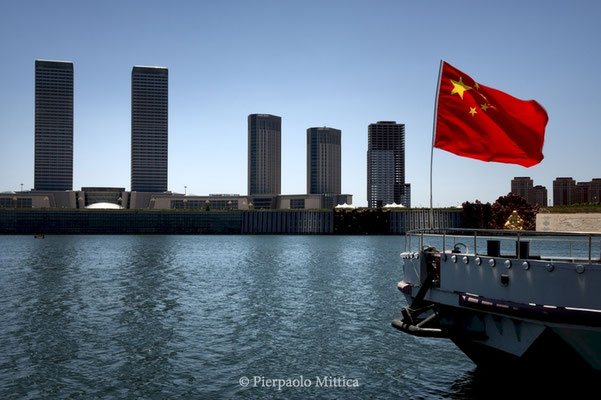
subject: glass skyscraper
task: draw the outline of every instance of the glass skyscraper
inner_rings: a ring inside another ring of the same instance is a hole
[[[316,127],[307,129],[307,194],[341,194],[341,131],[337,129],[325,127]]]
[[[367,177],[367,193],[368,207],[381,207],[385,205],[395,203],[410,207],[409,185],[405,183],[405,124],[398,124],[394,121],[381,121],[368,125]]]
[[[34,190],[72,190],[73,186],[73,62],[35,60],[35,131]]]
[[[134,66],[132,71],[131,92],[131,191],[146,192],[162,192],[167,191],[168,167],[168,69],[163,67],[152,67]]]
[[[267,114],[252,114],[248,116],[248,195],[264,195],[268,194],[273,195],[281,193],[281,117]]]

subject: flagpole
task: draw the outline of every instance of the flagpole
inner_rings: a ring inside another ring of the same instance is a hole
[[[440,60],[439,73],[435,98],[434,112],[433,121],[432,142],[431,149],[430,172],[430,200],[429,223],[429,229],[433,229],[433,165],[433,154],[436,130],[437,119],[438,109],[438,100],[440,89],[441,80],[443,67],[443,60]]]

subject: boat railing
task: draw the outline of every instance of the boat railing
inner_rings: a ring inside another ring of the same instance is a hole
[[[406,236],[406,252],[420,251],[427,247],[432,247],[443,253],[449,252],[465,254],[499,256],[517,258],[537,258],[546,260],[597,263],[601,263],[601,233],[581,232],[559,232],[474,229],[449,228],[447,229],[424,229],[409,231]],[[504,250],[505,254],[501,255]]]

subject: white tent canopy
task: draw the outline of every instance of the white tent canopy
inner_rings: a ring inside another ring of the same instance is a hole
[[[98,202],[100,203],[95,203],[87,206],[84,208],[89,209],[123,209],[123,207],[116,204],[103,202]]]
[[[355,206],[347,204],[348,203],[345,203],[338,205],[334,208],[339,209],[355,209]]]
[[[392,204],[388,204],[383,207],[383,208],[392,209],[407,208],[404,205],[393,202]]]

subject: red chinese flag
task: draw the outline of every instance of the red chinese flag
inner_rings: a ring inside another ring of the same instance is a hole
[[[539,163],[543,158],[542,149],[544,142],[544,132],[549,117],[543,107],[534,100],[525,101],[513,97],[503,92],[477,83],[469,76],[443,61],[438,98],[434,146],[458,155],[482,160],[516,164],[529,167]]]

